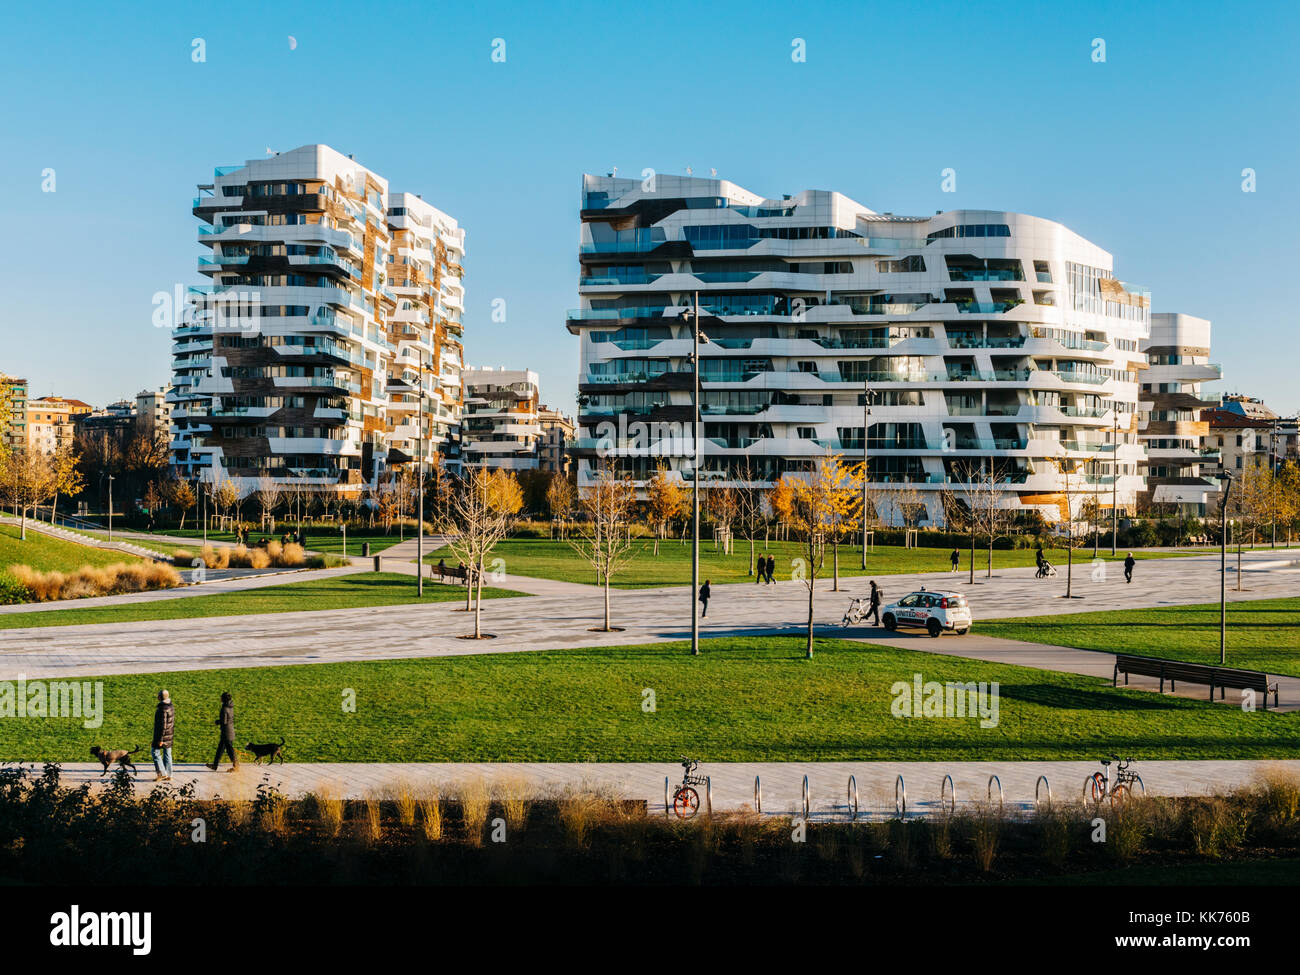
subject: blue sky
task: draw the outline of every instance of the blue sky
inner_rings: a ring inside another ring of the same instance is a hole
[[[839,190],[876,210],[918,214],[953,208],[1008,209],[1060,220],[1114,254],[1117,277],[1151,288],[1155,309],[1210,317],[1227,389],[1260,395],[1281,412],[1298,410],[1296,311],[1289,288],[1300,248],[1293,218],[1300,210],[1296,73],[1300,4],[1045,4],[987,3],[612,4],[226,3],[27,5],[6,10],[0,69],[4,233],[0,234],[0,369],[28,376],[35,394],[73,395],[98,405],[168,380],[169,337],[150,323],[153,294],[198,281],[196,227],[188,202],[215,167],[314,142],[328,143],[455,216],[467,230],[465,359],[472,364],[536,368],[546,402],[569,410],[576,391],[577,342],[563,328],[565,309],[576,306],[579,179],[584,171],[717,173],[767,197],[811,188]],[[940,172],[956,169],[957,193],[940,192]],[[206,63],[191,62],[191,40],[206,41]],[[507,322],[490,320],[494,298],[507,301]],[[1241,192],[1244,168],[1257,172],[1256,193]],[[56,192],[42,193],[42,170],[55,169]],[[790,59],[794,38],[806,41],[807,62]],[[491,61],[493,39],[505,39],[506,62]],[[1106,63],[1092,61],[1092,41],[1105,39]]]

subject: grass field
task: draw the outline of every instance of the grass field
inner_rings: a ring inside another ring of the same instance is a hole
[[[130,748],[148,739],[156,690],[168,687],[177,706],[176,758],[183,763],[209,759],[219,692],[234,693],[239,742],[286,739],[289,761],[417,762],[422,761],[504,762],[675,761],[684,753],[709,761],[1092,759],[1117,752],[1132,753],[1140,760],[1163,758],[1300,758],[1300,716],[1258,712],[1110,687],[1108,681],[835,640],[819,641],[816,659],[805,662],[799,638],[706,640],[701,657],[690,657],[686,643],[475,655],[421,660],[313,665],[105,677],[103,727],[85,731],[75,719],[0,721],[0,759],[83,761],[91,743]],[[894,718],[891,685],[920,673],[926,681],[999,681],[1000,709],[997,727],[982,729],[977,718]],[[646,688],[654,692],[655,710],[643,710]],[[355,694],[355,712],[342,710],[349,691]]]
[[[491,557],[505,559],[504,571],[520,575],[583,583],[596,582],[591,567],[567,542],[542,539],[507,539],[497,546]],[[629,564],[613,578],[612,587],[627,589],[689,584],[691,579],[691,549],[677,540],[661,541],[659,556],[654,556],[651,541],[636,542],[637,553]],[[868,569],[861,569],[861,547],[840,546],[839,569],[842,576],[876,575],[947,571],[950,567],[950,549],[879,546],[868,553]],[[749,543],[737,540],[729,557],[714,549],[712,543],[701,543],[701,577],[720,583],[754,582],[749,574]],[[777,579],[789,579],[796,559],[807,558],[798,542],[770,542],[765,550],[761,542],[756,544],[756,554],[775,557]],[[993,551],[994,569],[1034,566],[1034,549]],[[1065,574],[1066,551],[1048,548],[1043,554]],[[1142,552],[1134,556],[1140,559],[1175,557],[1194,553],[1186,552]],[[1075,549],[1076,567],[1090,565],[1091,549]],[[976,576],[985,571],[987,550],[976,550]],[[425,559],[434,564],[442,557],[454,561],[449,549],[439,549]],[[829,578],[832,573],[832,556],[829,550],[819,576]],[[961,570],[969,572],[969,548],[961,549]],[[1109,553],[1103,552],[1102,558],[1110,562]]]
[[[109,606],[22,613],[0,614],[0,629],[247,615],[411,604],[417,602],[414,575],[368,572],[220,594],[174,598]],[[462,587],[429,583],[426,579],[424,603],[464,601],[465,593]],[[511,590],[484,588],[485,599],[526,595]]]
[[[27,527],[27,541],[18,541],[19,529],[17,525],[3,524],[0,528],[0,572],[12,565],[27,565],[41,572],[75,572],[84,565],[101,566],[140,561],[135,556],[109,549],[95,548],[42,534]]]
[[[981,621],[977,629],[981,634],[1048,644],[1114,652],[1122,652],[1202,663],[1219,663],[1220,606],[1208,604]],[[1227,666],[1300,677],[1300,598],[1229,602],[1227,609]]]

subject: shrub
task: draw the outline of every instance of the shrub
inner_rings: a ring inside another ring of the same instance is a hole
[[[32,601],[34,597],[29,588],[21,583],[9,573],[0,571],[0,605],[23,603]]]
[[[282,546],[282,550],[279,558],[274,561],[277,566],[288,567],[296,567],[302,565],[305,560],[304,548],[296,543],[291,542]]]
[[[229,567],[230,550],[224,547],[216,548],[210,545],[204,545],[201,550],[201,557],[207,569],[223,569]]]
[[[182,584],[181,576],[174,567],[160,562],[145,563],[120,563],[100,568],[85,566],[73,573],[40,572],[23,565],[12,566],[9,571],[17,584],[30,593],[30,601],[40,602],[139,592],[174,587]]]

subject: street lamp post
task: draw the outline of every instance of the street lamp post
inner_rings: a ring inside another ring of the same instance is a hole
[[[107,478],[108,484],[108,541],[112,543],[113,533],[112,523],[113,517],[112,486],[114,478],[110,473]]]
[[[1226,569],[1227,523],[1226,513],[1228,506],[1233,477],[1231,470],[1224,469],[1216,475],[1221,481],[1225,482],[1220,502],[1221,528],[1221,597],[1220,632],[1220,664],[1226,664]]]
[[[693,333],[693,459],[694,467],[692,481],[692,587],[690,595],[692,606],[691,655],[699,655],[699,605],[696,597],[699,591],[699,526],[700,518],[699,485],[702,451],[701,435],[700,380],[700,365],[699,294],[697,290],[694,295],[694,302],[691,317]]]
[[[1112,441],[1114,452],[1112,456],[1112,559],[1117,555],[1117,493],[1119,460],[1118,453],[1118,419],[1119,413],[1117,405],[1113,410],[1113,432]]]
[[[861,566],[864,571],[867,567],[866,557],[868,532],[867,523],[868,489],[868,447],[870,404],[872,393],[869,379],[864,379],[864,393],[863,404],[864,408],[863,451],[863,457],[862,466],[863,470],[862,501],[862,549]]]
[[[421,351],[419,359],[419,386],[417,416],[417,442],[419,455],[418,472],[417,504],[418,508],[417,543],[417,596],[423,596],[423,544],[424,524],[424,458],[425,446],[423,420],[423,408],[425,383],[424,374],[424,357]]]

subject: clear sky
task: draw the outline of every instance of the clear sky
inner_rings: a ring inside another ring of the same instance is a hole
[[[576,305],[580,173],[710,172],[770,197],[812,188],[839,190],[874,210],[923,215],[951,208],[1007,209],[1059,220],[1114,254],[1117,277],[1151,289],[1154,309],[1209,317],[1226,389],[1260,395],[1282,413],[1300,409],[1294,276],[1300,262],[1297,56],[1300,52],[1300,4],[1204,3],[898,3],[621,4],[223,3],[29,4],[6,6],[0,38],[0,182],[2,186],[0,369],[29,377],[34,395],[58,393],[100,404],[168,381],[169,334],[151,326],[152,295],[201,280],[191,199],[214,168],[317,141],[329,144],[456,217],[467,230],[465,345],[468,364],[535,368],[542,376],[544,402],[573,410],[578,346],[564,328],[564,311]],[[957,193],[940,192],[944,168],[957,171]],[[507,322],[490,319],[494,298],[506,299]],[[205,40],[206,62],[191,60],[193,38]],[[1241,191],[1245,168],[1256,171],[1256,192]],[[1094,38],[1105,40],[1105,63],[1093,61]],[[806,44],[806,62],[791,59],[796,37]],[[45,169],[55,172],[55,192],[41,192]],[[505,62],[491,59],[496,38],[505,40]]]

